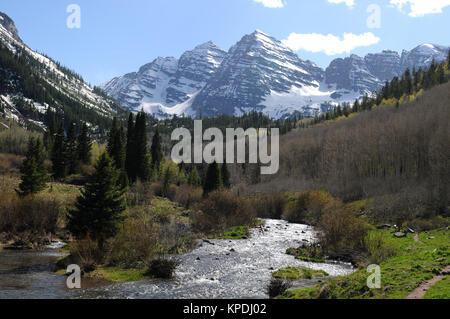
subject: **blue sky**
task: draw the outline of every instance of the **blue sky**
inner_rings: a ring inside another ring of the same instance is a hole
[[[302,59],[310,59],[325,68],[333,58],[348,56],[352,53],[362,55],[387,49],[397,50],[410,49],[421,43],[430,43],[450,45],[449,29],[450,25],[450,0],[384,0],[378,1],[356,0],[177,0],[38,0],[1,1],[0,9],[14,20],[22,38],[32,49],[45,53],[80,74],[91,84],[97,85],[116,76],[135,71],[142,65],[151,61],[158,56],[174,56],[178,58],[183,52],[209,40],[213,41],[226,51],[244,35],[259,29],[281,40],[290,39],[286,43],[295,50]],[[66,22],[69,15],[66,11],[68,5],[75,3],[81,8],[81,29],[68,29]],[[375,28],[366,22],[372,14],[379,11],[380,15],[380,28]],[[375,11],[366,12],[370,4],[376,4]]]

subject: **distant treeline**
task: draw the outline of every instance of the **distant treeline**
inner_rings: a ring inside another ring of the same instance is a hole
[[[203,129],[205,130],[212,127],[221,129],[224,133],[226,128],[241,128],[245,129],[252,128],[280,128],[280,134],[285,134],[293,129],[297,127],[297,123],[301,118],[296,116],[274,120],[260,112],[252,111],[239,116],[221,115],[214,117],[201,117]],[[150,115],[149,120],[151,126],[159,126],[160,133],[169,134],[176,128],[183,127],[193,131],[194,127],[194,119],[190,117],[181,117],[176,115],[169,119],[159,120]]]

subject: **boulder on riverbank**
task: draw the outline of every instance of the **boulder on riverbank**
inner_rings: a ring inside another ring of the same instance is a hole
[[[407,234],[403,232],[397,232],[393,234],[395,236],[393,237],[399,238],[403,238],[407,236]]]

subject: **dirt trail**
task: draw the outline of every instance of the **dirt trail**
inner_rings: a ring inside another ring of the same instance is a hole
[[[441,274],[436,276],[429,280],[424,282],[417,288],[404,299],[422,299],[425,295],[429,288],[430,289],[436,283],[444,278],[444,275],[450,273],[450,265],[443,270]]]

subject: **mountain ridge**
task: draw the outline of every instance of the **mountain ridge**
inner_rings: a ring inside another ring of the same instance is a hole
[[[78,122],[86,122],[93,132],[104,133],[107,128],[112,117],[119,112],[126,111],[111,98],[107,96],[97,88],[92,88],[77,74],[46,56],[31,49],[20,39],[18,31],[13,20],[4,13],[0,12],[0,104],[0,120],[4,120],[3,126],[7,127],[7,121],[12,119],[21,125],[45,130],[50,117],[54,116],[66,123],[73,121]]]
[[[356,99],[381,89],[385,82],[401,76],[407,68],[426,68],[434,58],[438,63],[446,58],[449,47],[432,44],[422,44],[409,51],[405,50],[401,53],[390,50],[384,50],[378,53],[370,53],[362,57],[353,54],[348,57],[334,59],[327,68],[322,69],[313,62],[301,58],[277,39],[259,30],[252,33],[244,36],[226,52],[214,45],[223,54],[223,58],[215,61],[215,66],[210,70],[210,76],[201,81],[181,100],[164,101],[162,98],[152,103],[136,100],[132,103],[120,98],[121,95],[128,96],[141,94],[138,89],[131,92],[117,86],[111,87],[111,81],[119,81],[134,73],[118,77],[100,86],[106,93],[117,99],[126,107],[134,111],[142,109],[160,118],[176,115],[202,116],[237,115],[251,111],[259,111],[274,118],[281,118],[297,112],[304,116],[313,116],[326,111],[343,102],[352,102]],[[148,88],[141,87],[142,92]]]

